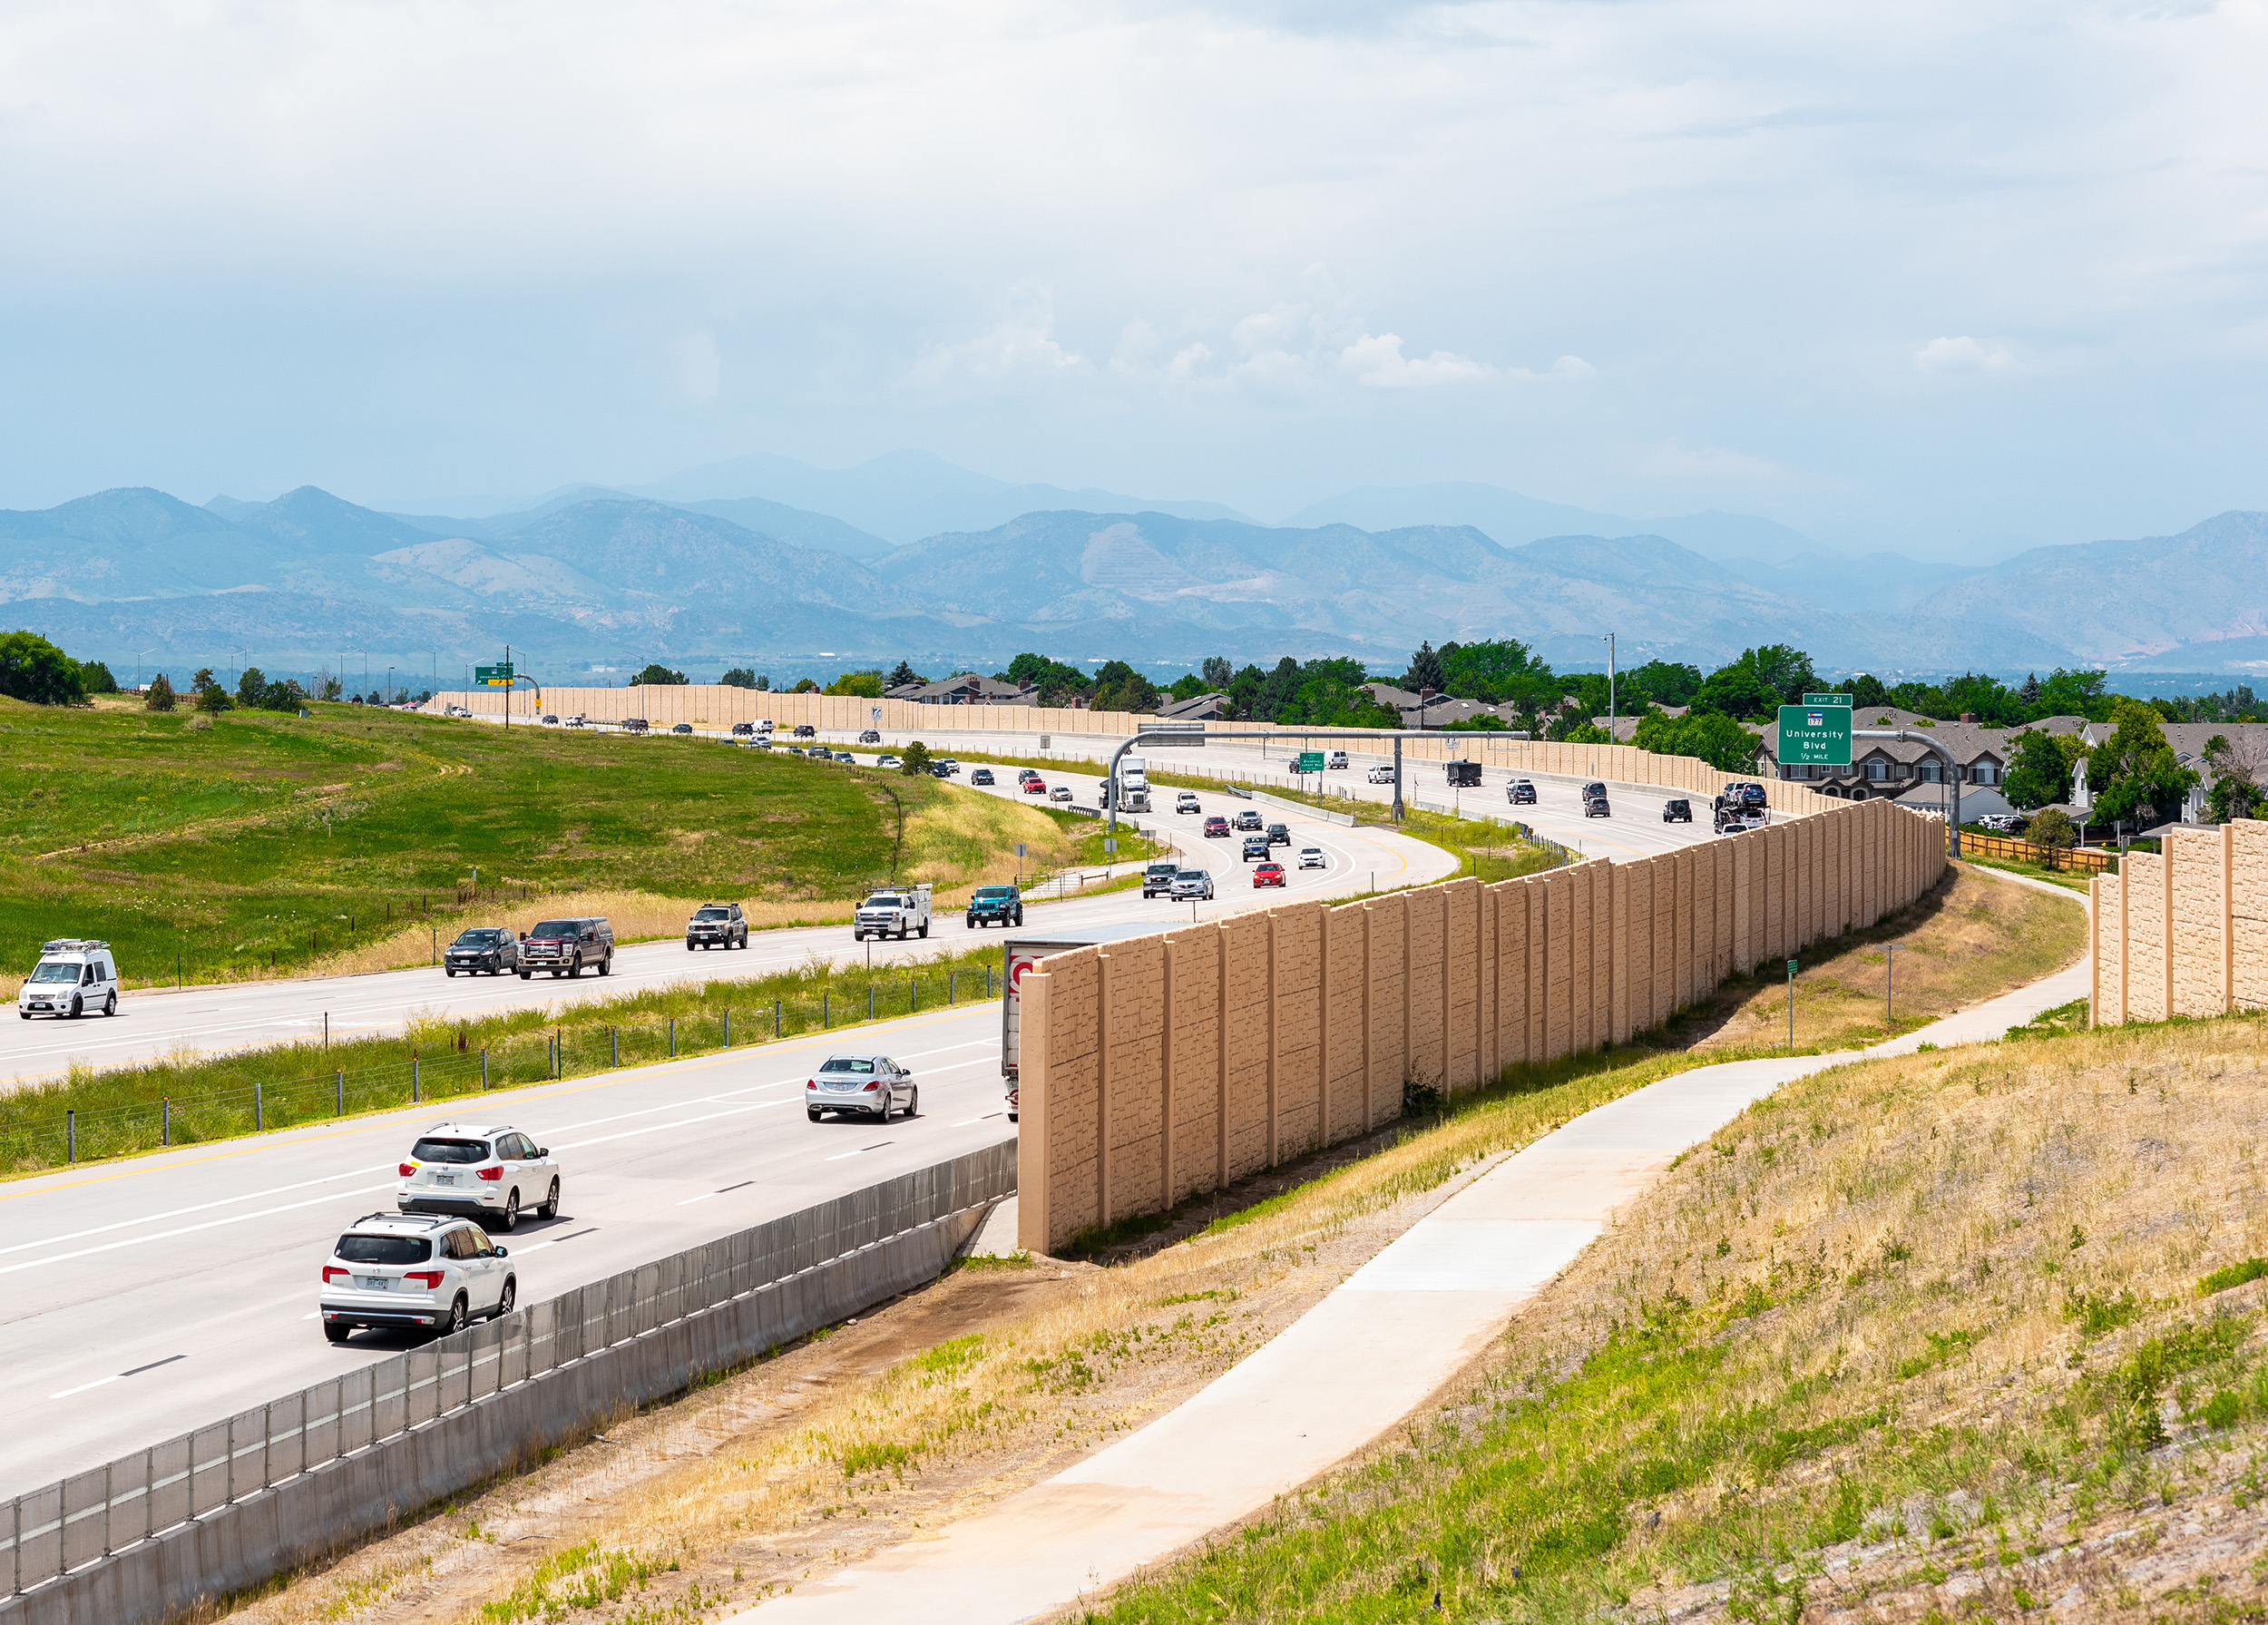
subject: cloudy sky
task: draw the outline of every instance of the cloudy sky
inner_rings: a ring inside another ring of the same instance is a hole
[[[1692,0],[1614,4],[1026,4],[1005,0],[592,5],[582,0],[309,0],[300,5],[14,0],[0,23],[0,505],[40,505],[113,484],[254,497],[310,481],[362,501],[533,492],[574,479],[630,483],[759,449],[836,466],[913,445],[1002,477],[1221,501],[1269,519],[1350,485],[1465,478],[1640,516],[1711,508],[1766,514],[1828,540],[1956,557],[2038,542],[2166,532],[2231,506],[2268,507],[2267,103],[2264,5]]]

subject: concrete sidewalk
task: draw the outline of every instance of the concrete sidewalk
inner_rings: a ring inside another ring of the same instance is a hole
[[[1246,1516],[1343,1461],[1403,1419],[1501,1335],[1508,1319],[1587,1248],[1618,1208],[1647,1190],[1675,1158],[1790,1081],[1858,1060],[1989,1039],[2088,992],[2086,963],[1867,1051],[1740,1062],[1693,1069],[1595,1109],[1507,1159],[1422,1219],[1270,1343],[1150,1426],[987,1512],[732,1617],[773,1625],[919,1618],[927,1625],[1007,1625],[1076,1602]]]

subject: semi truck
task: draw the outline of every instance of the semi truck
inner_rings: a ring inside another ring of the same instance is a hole
[[[1106,786],[1106,790],[1115,798],[1116,808],[1120,813],[1148,812],[1149,808],[1149,788],[1147,778],[1145,759],[1140,756],[1129,754],[1119,759],[1114,782]]]

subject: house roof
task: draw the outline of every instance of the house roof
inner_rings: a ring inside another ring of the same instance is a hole
[[[886,690],[885,698],[926,703],[1037,704],[1037,689],[976,674],[966,674],[929,683],[903,685]]]
[[[1192,721],[1221,720],[1227,698],[1225,694],[1214,692],[1195,696],[1184,700],[1173,701],[1161,705],[1157,715],[1162,720]]]
[[[1630,742],[1634,738],[1639,717],[1625,713],[1618,713],[1612,720],[1611,736],[1618,742]],[[1687,715],[1691,708],[1685,706],[1658,706],[1654,708],[1668,717],[1678,718]],[[1590,719],[1593,725],[1603,729],[1608,728],[1609,719],[1602,714]]]
[[[1876,722],[1877,716],[1911,716],[1887,709],[1867,708],[1854,716],[1854,729],[1861,732],[1878,727],[1902,727],[1936,742],[1964,768],[1982,759],[2003,764],[2009,759],[2009,738],[2015,731],[1970,724],[1940,722],[1925,727],[1907,721]],[[1876,755],[1894,762],[1918,762],[1935,755],[1921,739],[1853,739],[1853,758],[1855,764]],[[1762,728],[1764,754],[1777,761],[1777,721]]]

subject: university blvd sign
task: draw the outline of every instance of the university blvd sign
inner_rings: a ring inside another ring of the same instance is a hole
[[[1782,705],[1778,711],[1778,759],[1784,765],[1850,766],[1853,759],[1853,713],[1849,705]]]

